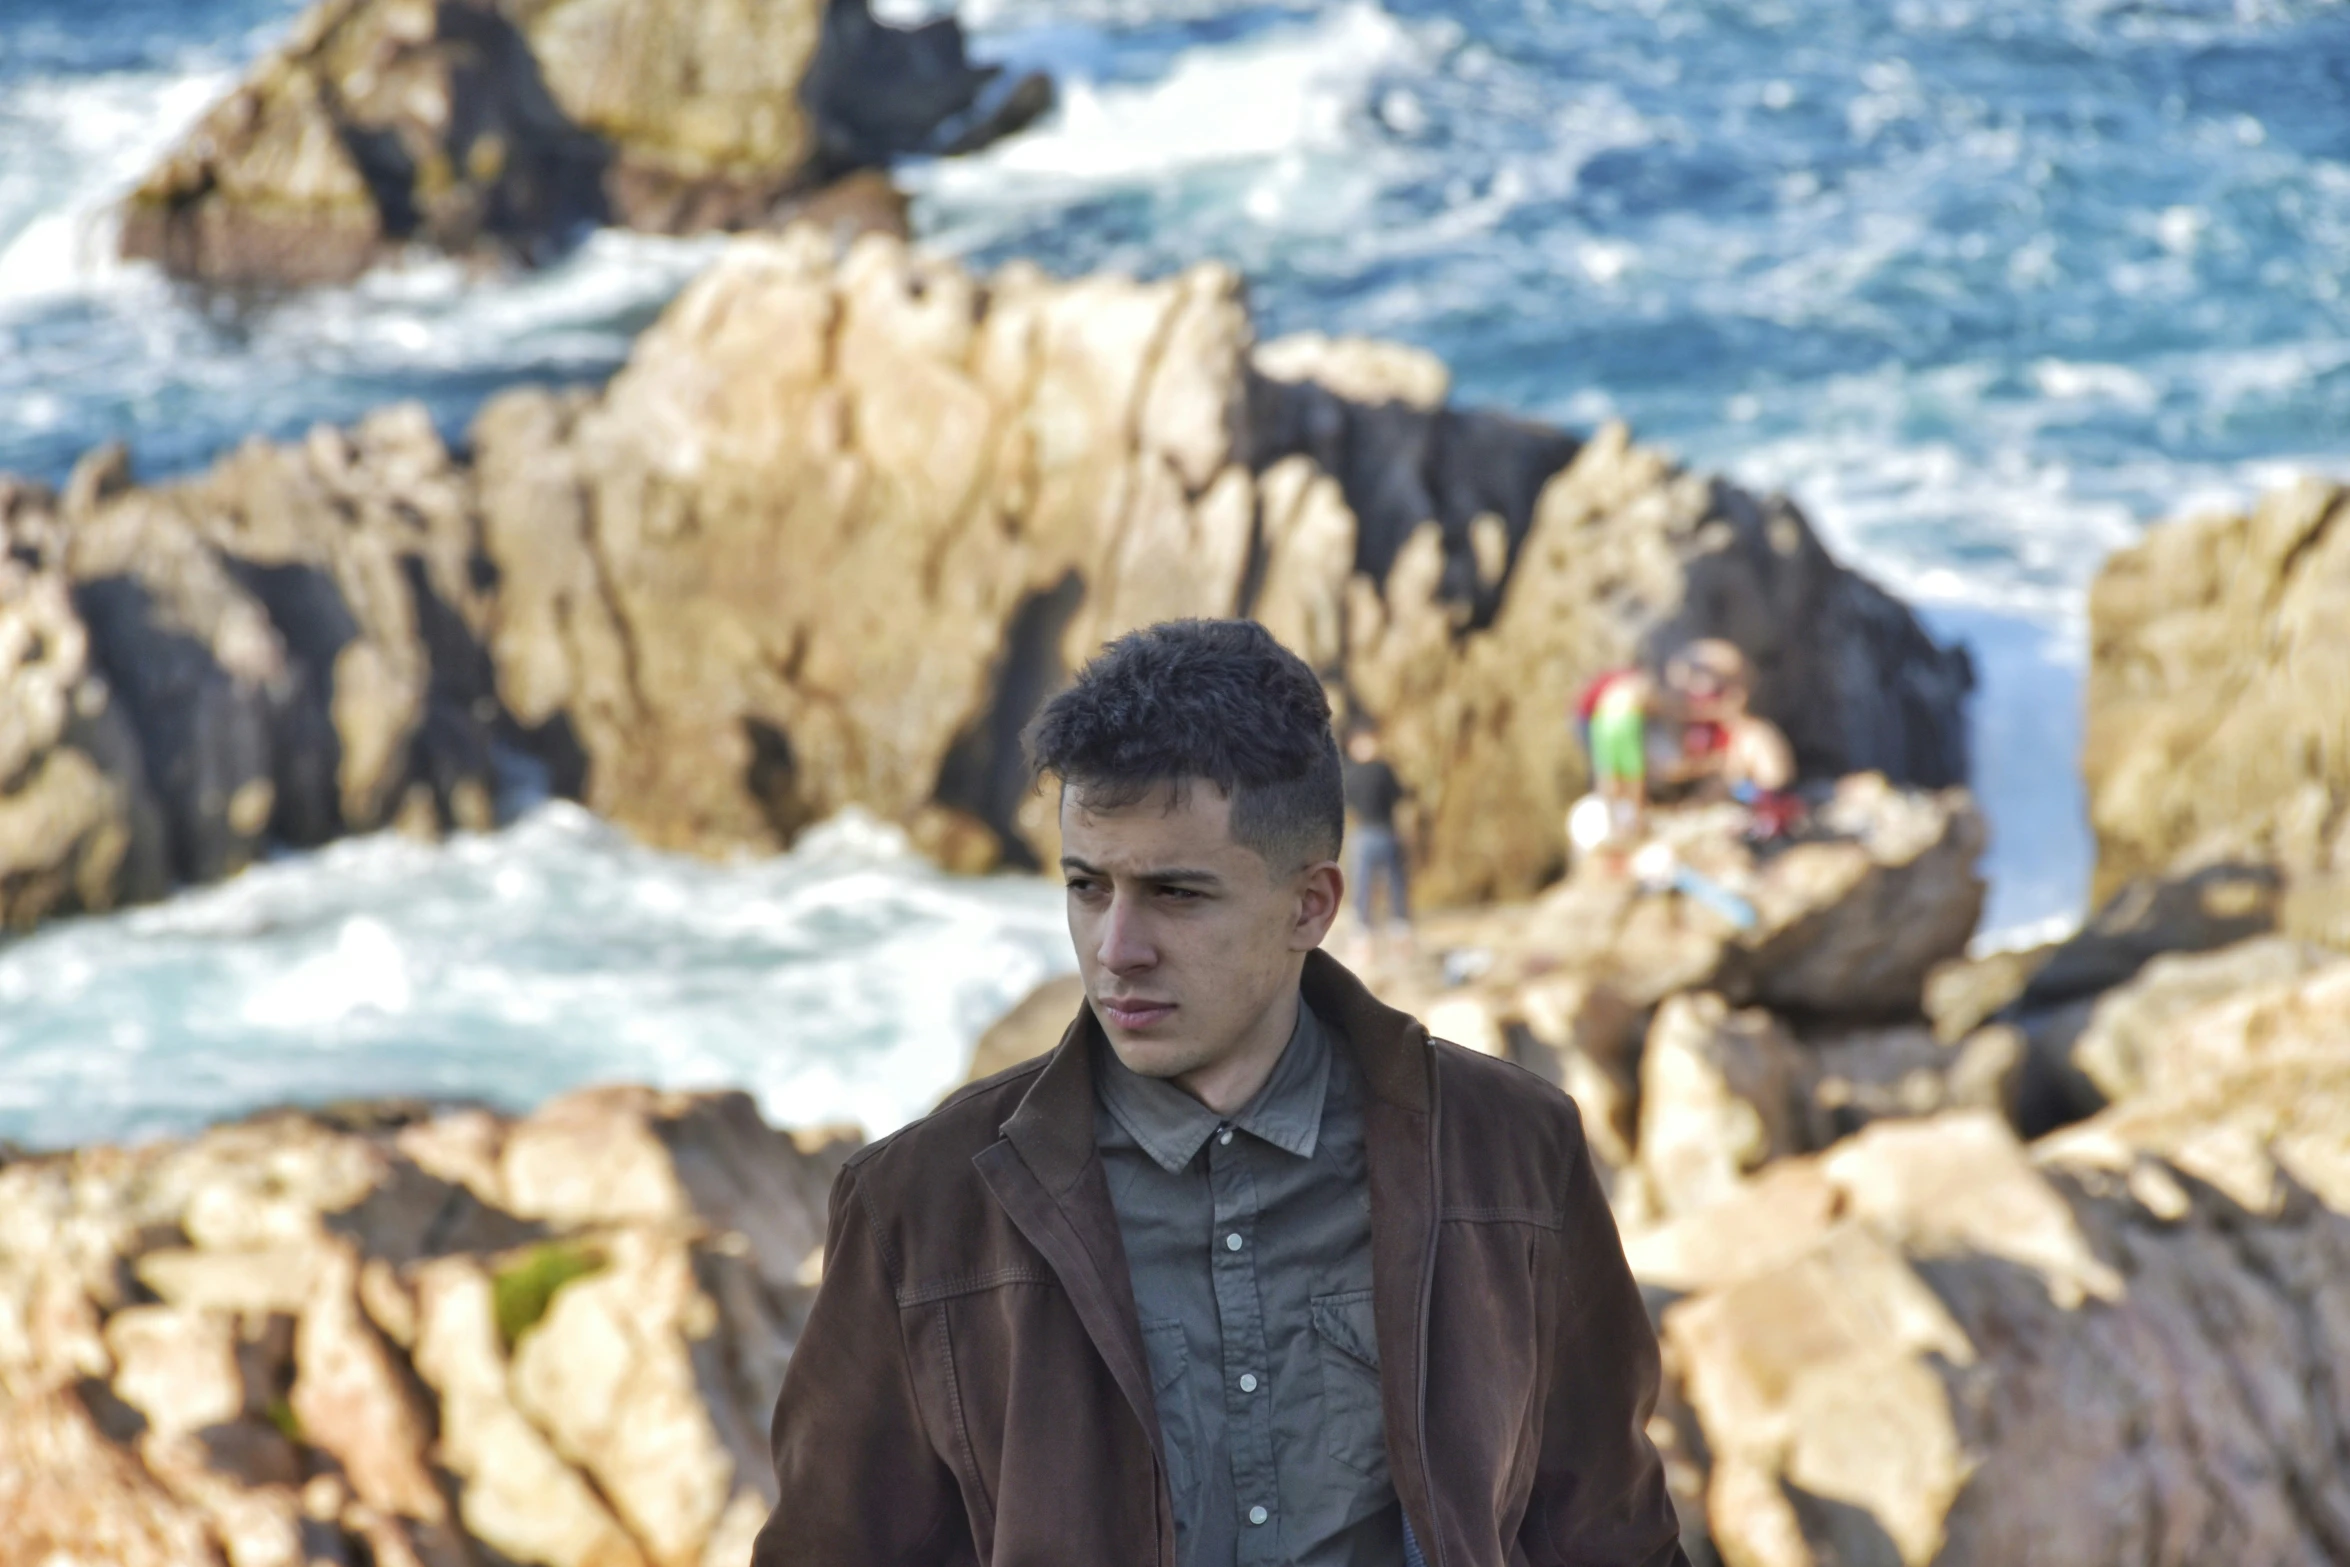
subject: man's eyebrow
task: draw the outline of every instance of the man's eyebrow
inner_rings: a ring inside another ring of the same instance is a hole
[[[1158,884],[1179,883],[1221,884],[1222,877],[1212,870],[1176,867],[1147,870],[1137,873],[1135,879]],[[1063,855],[1060,864],[1065,873],[1073,872],[1096,877],[1106,874],[1096,867],[1073,855]]]

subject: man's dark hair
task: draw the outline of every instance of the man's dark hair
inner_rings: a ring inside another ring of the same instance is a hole
[[[1164,786],[1180,793],[1193,780],[1205,779],[1231,800],[1230,830],[1234,841],[1257,852],[1279,873],[1337,856],[1343,833],[1342,777],[1327,695],[1309,667],[1254,621],[1180,619],[1134,631],[1111,643],[1081,670],[1074,684],[1048,702],[1029,730],[1033,772],[1080,788],[1088,802],[1116,810]]]

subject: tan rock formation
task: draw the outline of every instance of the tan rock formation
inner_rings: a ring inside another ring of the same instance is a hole
[[[1925,1026],[1816,1035],[1704,995],[1670,995],[1637,1048],[1637,1010],[1609,989],[1559,968],[1523,981],[1505,1047],[1562,1053],[1600,1076],[1638,1070],[1625,1171],[1669,1195],[1670,1222],[1629,1226],[1627,1250],[1661,1309],[1670,1387],[1658,1421],[1693,1530],[1734,1567],[1867,1561],[1958,1564],[2331,1561],[2350,1518],[2330,1483],[2350,1459],[2350,1076],[2337,1047],[2350,1005],[2344,965],[2269,943],[2153,964],[2135,981],[2131,1098],[2030,1149],[1990,1110],[1884,1117],[1813,1155],[1822,1073],[1942,1051]],[[257,1566],[340,1558],[463,1567],[477,1542],[503,1559],[566,1567],[740,1564],[770,1498],[760,1434],[821,1264],[821,1203],[849,1139],[768,1129],[741,1098],[613,1088],[576,1093],[516,1122],[473,1111],[332,1123],[287,1113],[132,1152],[101,1149],[0,1165],[0,1537],[0,1562],[96,1559]],[[1455,991],[1499,1020],[1495,991]]]
[[[494,819],[491,734],[504,722],[477,627],[482,613],[471,476],[454,463],[420,408],[388,408],[346,432],[321,427],[297,445],[250,443],[201,476],[148,490],[132,486],[119,448],[85,458],[62,500],[18,490],[0,569],[0,848],[0,917],[18,921],[159,896],[173,880],[210,881],[248,865],[266,839],[307,846],[402,819],[486,829]]]
[[[1797,1045],[1768,1014],[1756,1009],[1733,1013],[1717,994],[1700,993],[1671,997],[1659,1009],[1642,1054],[1637,1152],[1649,1199],[1661,1215],[1695,1211],[1731,1193],[1742,1177],[1771,1161],[1803,1151],[1808,1144],[1801,1091],[1805,1067]]]
[[[967,1085],[1002,1072],[1049,1051],[1062,1040],[1084,999],[1083,981],[1076,975],[1063,975],[1043,982],[988,1028],[976,1044],[964,1080]]]
[[[107,1439],[75,1393],[60,1389],[0,1405],[0,1567],[44,1567],[59,1561],[104,1561],[112,1567],[219,1567],[221,1559],[197,1512],[173,1499],[125,1448]]]
[[[2331,1480],[2350,1460],[2350,1381],[2338,1371],[2349,1320],[2350,1081],[2336,1060],[2342,988],[2319,972],[2248,1007],[2265,1022],[2214,1045],[2221,1058],[2027,1151],[1997,1118],[1976,1112],[1876,1124],[1821,1156],[1773,1165],[1707,1207],[1627,1238],[1636,1273],[1676,1299],[1662,1313],[1667,1350],[1710,1465],[1704,1486],[1710,1540],[1726,1563],[2188,1563],[2212,1559],[2333,1560],[2350,1516]]]
[[[743,1098],[604,1089],[510,1123],[467,1111],[355,1131],[293,1113],[220,1128],[183,1143],[25,1159],[0,1167],[0,1564],[69,1560],[269,1567],[362,1560],[388,1567],[468,1567],[485,1557],[557,1567],[740,1567],[772,1495],[761,1434],[820,1266],[824,1198],[848,1146],[838,1135],[788,1135],[764,1126]],[[404,1150],[479,1150],[485,1140],[506,1153],[510,1184],[540,1196],[538,1215],[504,1209],[412,1162]],[[617,1148],[624,1180],[600,1170]],[[163,1298],[138,1304],[134,1279]]]
[[[1258,613],[1327,670],[1354,706],[1392,721],[1398,765],[1421,796],[1431,849],[1422,884],[1438,900],[1529,891],[1557,867],[1579,766],[1564,714],[1581,680],[1674,636],[1721,630],[1746,638],[1763,672],[1762,705],[1785,716],[1815,771],[1872,763],[1936,783],[1957,776],[1963,660],[1932,648],[1896,604],[1830,563],[1794,513],[1685,476],[1615,433],[1584,447],[1556,431],[1418,405],[1436,390],[1425,365],[1362,345],[1284,346],[1259,369],[1237,277],[1212,266],[1148,286],[1100,277],[1061,285],[1018,266],[985,283],[873,237],[838,264],[806,233],[738,246],[663,317],[601,400],[519,393],[491,405],[476,432],[487,547],[502,581],[494,648],[508,702],[527,723],[568,714],[589,756],[588,799],[656,843],[772,844],[851,800],[910,824],[943,807],[987,826],[1016,860],[1050,850],[1050,820],[1018,770],[1018,729],[1072,666],[1115,632],[1168,615]],[[1318,371],[1353,391],[1395,396],[1357,404],[1307,377]]]
[[[1806,841],[1758,852],[1739,838],[1740,812],[1703,809],[1658,817],[1657,832],[1680,859],[1752,905],[1757,921],[1742,931],[1723,914],[1679,893],[1646,888],[1619,863],[1592,859],[1531,903],[1442,912],[1422,921],[1423,951],[1463,950],[1481,955],[1474,986],[1492,999],[1501,1025],[1534,1024],[1538,1034],[1558,1034],[1537,1021],[1550,1002],[1537,993],[1557,980],[1604,987],[1616,1001],[1642,1011],[1681,991],[1713,990],[1737,1006],[1763,1005],[1805,1015],[1898,1020],[1918,1015],[1928,973],[1963,950],[1979,914],[1984,889],[1974,863],[1984,841],[1981,815],[1965,791],[1902,792],[1867,774],[1844,780]],[[1408,1000],[1434,991],[1433,959],[1423,959],[1413,973],[1371,964],[1375,983]]]
[[[2108,561],[2091,590],[2091,652],[2083,765],[2099,852],[2097,883],[2101,895],[2130,879],[2170,869],[2236,861],[2279,866],[2288,878],[2281,923],[2288,934],[2350,947],[2350,642],[2341,633],[2350,581],[2350,491],[2311,479],[2268,495],[2246,515],[2199,517],[2158,527]]]
[[[970,66],[952,19],[904,32],[875,24],[864,4],[800,0],[747,7],[711,0],[322,0],[140,187],[125,208],[124,252],[205,282],[299,284],[346,281],[400,244],[536,261],[559,250],[580,227],[605,221],[670,233],[755,226],[823,206],[825,219],[903,224],[902,205],[810,197],[825,180],[904,152],[976,145],[1036,117],[1052,97],[1043,77],[981,102],[994,71]]]
[[[1259,614],[1323,669],[1344,708],[1382,718],[1426,829],[1419,890],[1430,903],[1530,894],[1564,862],[1563,809],[1583,783],[1567,710],[1588,677],[1699,632],[1737,637],[1757,663],[1757,704],[1781,720],[1814,775],[1869,767],[1935,785],[1963,772],[1964,655],[1934,647],[1900,605],[1830,561],[1793,509],[1695,478],[1612,430],[1597,439],[1431,404],[1442,378],[1424,356],[1372,343],[1288,343],[1259,366],[1239,278],[1212,265],[1161,282],[1053,281],[1020,266],[985,281],[873,235],[847,251],[809,228],[737,244],[661,318],[605,393],[510,392],[486,408],[459,463],[412,408],[281,446],[252,444],[192,480],[139,489],[118,452],[93,456],[59,505],[10,489],[16,551],[50,587],[8,590],[54,620],[60,582],[74,618],[9,685],[29,716],[0,730],[48,733],[73,646],[114,694],[81,728],[18,765],[115,778],[130,847],[49,805],[63,785],[0,797],[0,822],[22,822],[25,909],[153,890],[132,872],[149,837],[182,879],[233,872],[266,836],[303,844],[396,820],[477,826],[490,819],[491,739],[537,750],[554,783],[654,844],[716,852],[779,849],[807,824],[853,803],[894,821],[958,869],[1052,857],[1052,801],[1028,786],[1018,736],[1040,703],[1109,636],[1165,616]],[[1864,802],[1865,834],[1787,857],[1787,941],[1744,986],[1785,1006],[1911,1006],[1909,958],[1878,933],[1849,954],[1792,915],[1820,900],[1898,896],[1897,866],[1972,850],[1933,838],[1953,812]],[[1930,907],[1872,906],[1870,919],[1940,953],[1960,904],[1929,894]],[[143,837],[133,783],[145,779],[163,824]]]
[[[46,494],[0,481],[0,927],[25,927],[53,913],[105,910],[131,898],[159,896],[165,883],[160,826],[144,778],[136,734],[91,658],[89,631],[76,610],[66,573],[44,550],[55,532],[54,504]]]
[[[2116,1102],[2149,1093],[2175,1098],[2200,1076],[2237,1062],[2278,1040],[2290,1048],[2304,1041],[2308,1020],[2297,1015],[2305,1006],[2323,1006],[2328,983],[2338,988],[2350,975],[2350,962],[2327,950],[2284,937],[2268,937],[2212,952],[2156,959],[2130,983],[2099,997],[2071,1051],[2072,1062],[2108,1100]],[[2350,994],[2344,994],[2341,1019],[2350,1023]],[[2329,981],[2311,984],[2320,971],[2332,971]]]

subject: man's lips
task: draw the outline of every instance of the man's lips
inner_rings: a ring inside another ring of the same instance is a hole
[[[1111,1021],[1122,1029],[1133,1030],[1147,1027],[1164,1019],[1176,1010],[1174,1003],[1133,1000],[1104,999],[1101,1006]]]

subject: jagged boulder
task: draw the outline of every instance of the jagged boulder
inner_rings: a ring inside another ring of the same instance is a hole
[[[56,526],[53,496],[0,480],[0,928],[28,926],[52,914],[109,909],[120,902],[159,897],[169,881],[163,826],[146,778],[138,732],[94,660],[89,629],[76,609],[72,584],[52,549]]]
[[[471,485],[416,406],[387,408],[347,432],[321,427],[299,444],[250,443],[195,478],[149,489],[133,485],[119,447],[90,454],[61,498],[18,490],[0,568],[0,917],[15,921],[157,897],[173,882],[214,881],[249,864],[267,841],[307,846],[386,825],[489,827],[495,816],[492,738],[510,730],[479,635],[482,600]]]
[[[773,1131],[741,1095],[679,1095],[621,1088],[570,1095],[514,1122],[473,1110],[374,1117],[366,1127],[284,1112],[175,1143],[23,1159],[0,1168],[0,1560],[263,1564],[356,1560],[447,1567],[510,1559],[568,1567],[742,1563],[773,1499],[761,1435],[820,1270],[825,1194],[854,1138]]]
[[[1786,723],[1805,767],[1822,778],[1864,767],[1936,787],[1963,773],[1965,655],[1934,646],[1901,605],[1829,560],[1793,509],[1689,476],[1612,429],[1594,439],[1442,404],[1442,365],[1394,345],[1297,339],[1258,347],[1238,276],[1210,265],[1159,282],[1057,281],[1018,265],[984,281],[877,234],[847,248],[809,226],[736,244],[657,321],[604,392],[511,391],[485,408],[460,459],[408,408],[285,445],[250,444],[193,479],[142,489],[119,451],[92,455],[21,551],[65,580],[120,720],[95,720],[85,751],[107,777],[148,781],[173,873],[202,881],[247,864],[265,838],[304,844],[390,822],[476,826],[488,821],[494,740],[537,753],[553,785],[655,845],[706,852],[771,851],[850,804],[894,821],[950,868],[1051,862],[1057,846],[1052,801],[1029,786],[1018,736],[1038,707],[1107,637],[1175,615],[1258,615],[1323,671],[1345,709],[1382,719],[1424,825],[1419,891],[1429,904],[1531,894],[1564,863],[1563,809],[1584,782],[1567,712],[1589,676],[1692,634],[1730,634],[1757,661],[1757,704]],[[1724,991],[1798,1009],[1914,1005],[1909,946],[1938,955],[1974,911],[1900,867],[1967,858],[1952,807],[1861,801],[1839,844],[1800,846],[1761,885],[1774,945]],[[1805,922],[1827,902],[1865,909],[1877,932]]]
[[[322,0],[131,196],[124,213],[123,251],[205,282],[303,284],[350,280],[393,247],[416,242],[447,252],[545,259],[586,226],[608,222],[667,233],[759,226],[799,211],[903,228],[902,202],[886,188],[853,183],[826,204],[817,187],[905,152],[965,149],[1032,119],[1051,103],[1050,82],[1030,77],[1008,94],[991,90],[996,72],[967,63],[960,28],[951,18],[908,31],[878,25],[862,0],[785,0],[746,7],[721,0]]]
[[[1504,1028],[1533,1019],[1544,1003],[1538,993],[1559,973],[1598,985],[1635,1009],[1649,1009],[1680,991],[1715,990],[1731,1002],[1822,1018],[1907,1020],[1919,1014],[1928,974],[1963,950],[1978,920],[1985,888],[1976,867],[1986,829],[1966,790],[1904,791],[1873,775],[1856,775],[1840,782],[1802,841],[1757,847],[1743,840],[1735,807],[1659,814],[1654,829],[1682,863],[1749,905],[1755,920],[1742,930],[1725,912],[1682,893],[1646,885],[1618,859],[1594,856],[1533,902],[1446,912],[1424,922],[1424,946],[1477,953],[1475,987],[1493,1000]],[[1372,966],[1379,982],[1411,997],[1415,977]]]
[[[2110,558],[2090,590],[2091,645],[2083,767],[2098,850],[2097,885],[2101,895],[2136,877],[2223,863],[2274,864],[2286,878],[2280,921],[2287,934],[2350,947],[2350,683],[2350,641],[2341,632],[2350,607],[2350,491],[2314,479],[2270,493],[2246,514],[2202,516],[2161,526]]]
[[[2209,954],[2160,958],[2100,1006],[2084,1052],[2116,1105],[2027,1149],[1999,1118],[1976,1111],[1878,1123],[1818,1155],[1773,1163],[1662,1224],[1632,1226],[1626,1241],[1636,1272],[1658,1298],[1684,1452],[1700,1455],[1706,1528],[1723,1562],[1734,1564],[2100,1562],[2331,1561],[2339,1555],[2350,1513],[2334,1480],[2350,1463],[2350,1228],[2350,1077],[2338,1045],[2350,1013],[2350,964],[2276,937]]]
[[[475,430],[486,542],[501,579],[495,651],[507,702],[529,723],[567,713],[588,756],[588,802],[655,842],[704,848],[772,845],[851,801],[910,825],[918,840],[955,863],[1052,858],[1052,812],[1026,785],[1017,734],[1042,700],[1109,635],[1166,616],[1256,614],[1325,671],[1349,707],[1383,718],[1428,827],[1423,889],[1440,902],[1531,892],[1564,860],[1563,812],[1581,780],[1566,713],[1583,679],[1687,634],[1730,634],[1757,659],[1759,706],[1785,720],[1807,767],[1824,775],[1872,765],[1905,780],[1944,785],[1963,774],[1964,655],[1935,647],[1900,605],[1830,561],[1794,510],[1685,475],[1614,430],[1587,444],[1555,429],[1441,407],[1442,366],[1381,344],[1256,344],[1237,276],[1213,265],[1149,285],[1102,277],[1061,284],[1019,265],[985,281],[871,235],[840,260],[805,233],[739,243],[658,322],[602,397],[524,392],[493,402]]]
[[[2216,1558],[2313,1563],[2336,1559],[2350,1516],[2333,1481],[2350,1461],[2350,1380],[2339,1370],[2349,1343],[2350,1216],[2305,1192],[2250,1206],[2183,1173],[2118,1117],[2027,1151],[1996,1117],[1966,1113],[1874,1126],[1821,1157],[1774,1166],[1711,1207],[1628,1239],[1636,1273],[1662,1298],[1666,1355],[1706,1459],[1705,1525],[1723,1562],[1788,1567],[1833,1563],[2194,1563]],[[2339,1152],[2350,1108],[2338,1070],[2313,1119]]]

